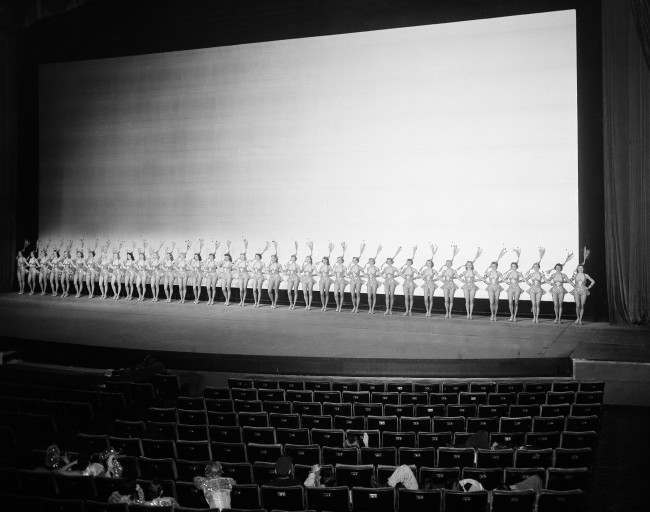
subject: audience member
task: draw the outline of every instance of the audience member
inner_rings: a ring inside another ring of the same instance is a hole
[[[283,487],[293,486],[303,484],[294,477],[293,466],[293,462],[291,458],[286,456],[278,458],[275,465],[275,479],[269,482],[268,485]]]
[[[230,495],[232,487],[236,482],[231,478],[223,477],[223,468],[219,462],[214,462],[207,465],[205,469],[205,477],[197,476],[194,479],[194,485],[199,489],[203,491],[206,501],[211,509],[223,510],[230,508],[231,499]]]

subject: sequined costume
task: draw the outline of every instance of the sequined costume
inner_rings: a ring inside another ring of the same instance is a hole
[[[498,296],[503,290],[503,288],[500,284],[502,280],[502,274],[496,270],[490,269],[485,273],[484,280],[487,284],[487,288],[488,292],[494,293]]]
[[[204,477],[196,477],[194,480],[196,486],[203,491],[206,501],[211,509],[219,509],[217,510],[229,509],[231,504],[231,499],[230,495],[232,487],[235,483],[234,479],[223,477],[212,477],[208,478]]]
[[[457,277],[457,272],[453,268],[449,267],[443,267],[443,269],[439,272],[439,276],[442,283],[442,289],[449,292],[452,295],[458,287],[455,282],[455,280]]]
[[[591,294],[590,293],[586,284],[587,279],[586,274],[582,273],[576,273],[573,278],[574,288],[571,293],[575,296],[573,297],[580,296],[585,297]]]
[[[543,274],[539,271],[530,271],[526,277],[529,280],[531,284],[527,292],[531,298],[538,294],[544,295],[544,291],[541,285],[545,282]]]

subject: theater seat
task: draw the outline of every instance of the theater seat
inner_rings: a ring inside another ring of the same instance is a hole
[[[307,498],[307,507],[320,511],[343,512],[349,512],[348,499],[349,491],[347,486],[338,486],[334,487],[306,488]]]
[[[304,509],[304,491],[302,486],[277,487],[266,485],[262,485],[260,490],[261,494],[261,500],[264,507],[269,510],[274,509],[289,511],[296,511]]]
[[[231,491],[231,506],[235,508],[248,509],[253,509],[261,507],[259,489],[256,484],[236,484]]]
[[[343,485],[349,487],[371,487],[374,474],[374,466],[370,465],[338,465],[336,468],[336,480],[339,485]]]
[[[578,512],[584,510],[585,497],[583,492],[579,490],[564,491],[542,490],[539,494],[537,504],[537,512]]]
[[[495,489],[492,495],[492,503],[491,512],[534,512],[536,500],[536,494],[535,490],[515,491],[500,490]]]
[[[377,488],[359,487],[352,487],[352,512],[393,512],[395,504],[395,490],[391,487],[381,487]]]
[[[447,490],[444,495],[445,512],[485,512],[488,501],[488,495],[487,491],[466,492],[460,491],[451,491]]]
[[[442,491],[438,489],[422,490],[409,490],[401,487],[398,492],[398,512],[440,512],[442,503]]]

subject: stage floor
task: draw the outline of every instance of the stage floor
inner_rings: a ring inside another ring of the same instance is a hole
[[[6,342],[30,352],[32,358],[55,359],[59,362],[104,364],[107,368],[152,352],[170,367],[200,370],[264,373],[287,373],[321,375],[486,376],[556,376],[572,374],[572,358],[593,360],[650,362],[649,329],[624,328],[596,322],[577,327],[568,319],[558,326],[548,319],[535,326],[528,317],[511,324],[502,317],[495,323],[482,316],[469,321],[459,314],[449,321],[438,315],[427,319],[421,313],[407,318],[398,313],[386,318],[381,312],[372,316],[363,311],[355,316],[348,309],[342,312],[280,308],[225,306],[220,302],[211,307],[206,304],[99,300],[4,294],[0,298],[0,334]]]

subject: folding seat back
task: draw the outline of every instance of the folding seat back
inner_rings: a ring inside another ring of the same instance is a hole
[[[513,466],[514,458],[514,449],[498,449],[494,450],[486,449],[477,449],[477,466],[480,468],[501,468]]]
[[[440,404],[446,406],[450,404],[458,404],[458,393],[429,393],[429,405],[435,405]]]
[[[430,417],[427,416],[423,417],[401,417],[399,421],[399,428],[400,432],[417,432],[415,433],[424,432],[431,432],[432,428],[432,421]]]
[[[145,437],[149,439],[168,440],[177,440],[177,424],[170,422],[154,422],[150,421],[146,423]]]
[[[206,466],[211,462],[207,460],[203,461],[188,461],[180,459],[176,459],[175,461],[177,472],[177,477],[179,481],[188,482],[192,482],[196,476],[204,476],[205,474]]]
[[[482,485],[484,489],[490,491],[501,486],[503,483],[503,470],[500,468],[475,468],[465,467],[462,471],[462,477],[463,479],[467,478],[476,480]]]
[[[519,418],[502,417],[500,420],[499,431],[504,433],[521,432],[525,433],[532,430],[532,417],[517,417]]]
[[[147,479],[168,479],[175,480],[177,477],[177,472],[174,459],[155,459],[144,457],[140,457],[138,461],[139,463],[141,477]],[[205,458],[201,460],[210,460]]]
[[[331,390],[332,385],[331,381],[305,381],[304,385],[305,389],[309,390],[318,391],[327,391]]]
[[[464,404],[466,405],[471,404],[478,406],[480,404],[487,404],[487,392],[459,392],[459,402],[461,405]]]
[[[204,388],[203,393],[204,398],[208,399],[231,400],[230,389],[228,388],[221,388],[208,386]]]
[[[302,486],[276,487],[268,485],[262,485],[261,490],[261,500],[264,507],[268,510],[273,510],[296,511],[304,509],[304,491]]]
[[[311,429],[332,429],[333,425],[333,420],[331,416],[319,415],[303,414],[301,417],[301,427]]]
[[[304,428],[276,428],[276,442],[280,444],[285,444],[306,445],[311,444],[309,430]]]
[[[491,512],[534,512],[536,499],[536,495],[535,490],[513,491],[494,489],[492,496],[492,505]]]
[[[55,479],[59,497],[63,498],[90,499],[96,499],[97,495],[97,490],[95,484],[95,479],[83,476],[71,476],[60,474],[55,474]]]
[[[279,414],[291,414],[293,410],[292,403],[285,401],[263,401],[262,404],[262,410],[263,412]]]
[[[565,418],[562,416],[534,416],[533,421],[532,432],[553,432],[560,431],[564,430]]]
[[[437,449],[437,459],[439,467],[459,467],[461,468],[474,465],[474,448],[463,448],[441,447]]]
[[[263,412],[239,412],[238,415],[238,421],[240,426],[265,427],[269,426],[268,423],[268,417],[267,413]]]
[[[177,495],[176,497],[179,505],[183,507],[205,509],[208,505],[203,491],[197,488],[193,482],[176,482],[176,491]]]
[[[371,487],[374,474],[374,466],[370,465],[338,465],[336,468],[336,480],[338,485],[350,487]]]
[[[253,388],[253,380],[244,378],[228,378],[227,383],[229,388],[241,388],[239,389]]]
[[[286,391],[291,390],[304,390],[304,382],[300,380],[285,380],[278,382],[278,387]]]
[[[358,382],[352,382],[336,381],[332,383],[332,390],[343,392],[354,391],[358,391],[359,387]]]
[[[422,432],[418,434],[418,447],[423,448],[431,447],[436,448],[442,446],[451,446],[453,439],[453,433],[449,432],[427,433]]]
[[[48,512],[85,512],[85,504],[83,500],[79,499],[44,498],[41,503],[41,510]]]
[[[313,402],[313,391],[309,390],[304,390],[289,390],[285,391],[285,399],[290,402],[309,403]]]
[[[575,399],[575,393],[572,391],[564,391],[560,392],[554,391],[548,391],[547,394],[546,404],[570,404],[574,403]]]
[[[349,512],[348,501],[349,490],[347,486],[336,486],[334,487],[306,488],[307,508],[320,511],[343,512]]]
[[[275,466],[275,462],[255,462],[252,466],[254,482],[258,485],[266,484],[272,481],[276,478]]]
[[[197,461],[204,460],[212,460],[212,455],[210,449],[210,443],[207,441],[176,441],[176,448],[178,457],[185,460],[193,460]]]
[[[338,391],[323,390],[319,391],[314,391],[314,401],[323,403],[327,402],[332,403],[337,403],[341,401],[341,393]]]
[[[498,431],[499,425],[499,418],[495,417],[467,417],[467,432],[472,433],[478,432],[482,430],[488,432],[494,432]]]
[[[263,410],[262,401],[258,400],[247,400],[233,399],[233,407],[236,412],[262,412]]]
[[[205,409],[195,410],[191,410],[177,409],[178,424],[179,423],[191,425],[207,425],[207,417]]]
[[[324,402],[323,405],[323,414],[331,416],[352,416],[352,404],[348,403],[332,402]]]
[[[442,501],[442,491],[438,489],[420,490],[412,490],[401,488],[398,491],[398,512],[440,512]]]
[[[259,399],[263,402],[271,401],[272,402],[281,402],[285,401],[285,394],[284,390],[278,389],[258,389],[258,395]]]
[[[355,465],[359,464],[359,449],[355,447],[345,448],[337,448],[324,446],[321,450],[323,464],[338,465],[338,464]]]
[[[177,430],[178,440],[189,441],[208,441],[209,439],[208,426],[204,424],[199,425],[187,424],[177,424]]]
[[[514,381],[504,381],[502,382],[497,382],[497,386],[496,391],[499,393],[516,393],[520,392],[524,390],[524,385],[522,382]]]
[[[102,434],[100,435],[80,433],[76,437],[75,447],[79,452],[88,454],[93,453],[102,453],[108,446],[108,440],[107,436]]]
[[[416,432],[395,432],[383,431],[382,434],[382,446],[386,447],[390,447],[392,446],[396,448],[406,447],[415,448],[416,444]]]
[[[457,394],[461,392],[467,392],[469,389],[469,383],[465,382],[444,382],[442,385],[442,393],[453,393]]]
[[[320,451],[320,446],[316,444],[312,445],[295,445],[287,444],[284,448],[285,455],[291,457],[294,464],[299,464],[311,466],[316,464],[320,464],[320,460],[321,456]]]
[[[234,412],[234,402],[230,399],[210,399],[206,398],[205,401],[206,409],[208,413],[213,412]]]
[[[175,441],[171,440],[143,439],[141,441],[143,456],[151,458],[175,458],[177,457],[175,445]]]
[[[513,404],[508,407],[508,416],[513,417],[521,417],[530,416],[532,417],[540,415],[541,408],[539,404],[533,404],[519,405]]]
[[[441,388],[441,384],[438,382],[416,382],[413,386],[414,392],[423,392],[428,394],[431,393],[436,393],[440,392]]]
[[[570,414],[571,406],[570,404],[545,404],[541,406],[539,415],[546,417],[566,416]]]
[[[397,431],[398,427],[398,420],[397,416],[379,416],[369,415],[367,418],[367,425],[368,429],[377,430],[381,432],[386,431]]]
[[[239,462],[237,463],[222,463],[222,465],[224,476],[229,477],[239,484],[249,484],[253,483],[253,469],[251,464],[243,462]]]
[[[319,402],[305,402],[293,401],[293,412],[302,415],[309,415],[318,416],[322,415],[322,404]]]
[[[126,438],[110,436],[109,439],[109,445],[117,450],[120,454],[139,457],[143,455],[143,450],[140,438]]]
[[[522,405],[531,405],[535,404],[540,405],[545,403],[546,399],[546,392],[519,392],[517,395],[517,404]]]
[[[512,405],[516,403],[517,396],[515,392],[499,392],[495,393],[489,393],[487,405],[503,405],[507,406]]]
[[[287,428],[296,429],[300,427],[300,416],[297,414],[275,413],[269,413],[269,426],[276,428]]]
[[[360,450],[360,456],[361,464],[368,465],[395,465],[397,460],[397,451],[395,447],[372,448],[373,447],[362,447]]]
[[[395,504],[395,492],[393,487],[380,487],[376,488],[362,487],[352,487],[352,512],[393,512]]]
[[[561,433],[559,432],[532,432],[526,433],[525,444],[535,449],[556,448],[560,446],[560,441]]]
[[[334,429],[351,430],[363,430],[366,425],[366,418],[363,416],[344,416],[334,415]]]
[[[428,405],[428,396],[426,392],[400,392],[400,404],[423,405]]]
[[[384,408],[383,404],[379,403],[353,403],[353,414],[357,416],[383,416]]]
[[[272,427],[242,427],[242,439],[244,443],[272,444],[276,443],[275,429]]]
[[[113,435],[121,437],[130,437],[139,438],[144,437],[145,431],[145,423],[141,421],[115,420],[113,424]]]
[[[546,468],[552,466],[553,460],[553,450],[549,448],[545,449],[529,449],[521,448],[516,450],[515,457],[515,467],[521,468],[542,467]]]
[[[548,381],[542,382],[529,382],[525,383],[524,387],[524,391],[531,393],[545,393],[551,391],[553,383]]]
[[[554,462],[553,466],[557,468],[579,468],[583,467],[590,468],[593,464],[593,454],[591,448],[576,448],[570,449],[560,448],[556,448]]]
[[[602,413],[602,404],[571,404],[570,415],[573,416],[592,416],[594,415],[600,417]]]
[[[257,390],[253,388],[231,388],[231,398],[235,401],[245,402],[246,401],[257,401],[258,397]]]
[[[488,500],[488,495],[487,491],[480,491],[468,492],[447,490],[445,493],[445,512],[486,512]]]
[[[384,404],[384,416],[397,416],[398,418],[405,417],[412,417],[414,414],[414,406],[411,404]]]
[[[248,509],[255,509],[261,507],[261,503],[258,486],[255,484],[237,484],[232,487],[231,494],[231,508]]]
[[[177,422],[176,408],[170,407],[162,408],[164,407],[149,407],[147,410],[146,417],[148,421],[161,422]]]
[[[598,435],[596,431],[580,432],[563,431],[561,435],[561,441],[560,446],[563,448],[582,448],[587,447],[595,449],[598,443]]]
[[[216,442],[239,443],[243,441],[241,428],[237,426],[222,426],[210,425],[209,430],[210,441]]]
[[[177,399],[176,406],[178,409],[191,410],[202,410],[206,409],[206,406],[204,397],[199,397],[179,396]]]
[[[212,442],[210,446],[214,460],[218,460],[220,462],[246,462],[246,451],[244,443],[218,443]]]
[[[466,421],[465,417],[459,416],[461,417],[433,417],[433,432],[462,432],[466,431]]]
[[[399,382],[390,382],[386,383],[386,391],[389,392],[405,393],[409,393],[413,391],[413,384],[408,381]]]
[[[436,458],[436,448],[431,447],[427,448],[400,447],[398,451],[399,461],[400,465],[404,464],[405,465],[420,467],[424,466],[427,467],[431,467],[435,466]]]
[[[374,392],[386,392],[386,384],[383,382],[359,382],[359,391],[367,391],[371,393]]]
[[[234,426],[238,425],[238,414],[234,412],[218,412],[208,411],[208,422],[210,425],[229,426]]]
[[[555,490],[543,490],[539,493],[537,505],[537,512],[574,512],[584,510],[585,500],[584,493],[580,490],[559,491]]]
[[[601,391],[577,391],[575,399],[575,403],[582,404],[603,404],[603,397],[604,393]]]
[[[447,407],[447,416],[456,416],[473,417],[477,415],[477,404],[470,404],[464,403],[462,404],[449,404]]]
[[[496,382],[488,381],[483,381],[479,382],[471,382],[469,388],[469,392],[474,392],[487,393],[485,394],[496,392]]]
[[[565,430],[570,431],[577,432],[598,431],[600,426],[599,416],[593,415],[591,416],[567,416],[566,421],[566,425]]]
[[[345,435],[344,430],[325,429],[313,428],[311,431],[311,439],[312,443],[320,446],[339,447],[343,447]]]
[[[278,444],[263,444],[249,443],[246,447],[248,461],[253,463],[258,462],[275,462],[283,453],[282,445]]]
[[[552,392],[578,391],[579,387],[579,382],[572,380],[568,380],[566,381],[554,381],[552,384]]]
[[[399,404],[399,392],[371,392],[371,403],[393,404]]]

